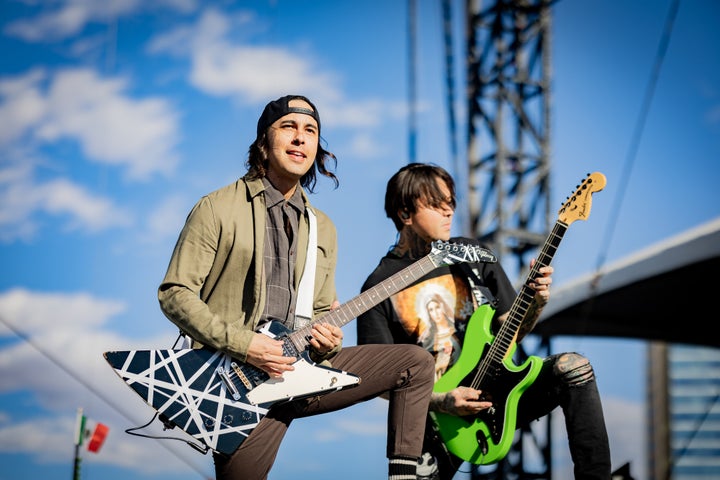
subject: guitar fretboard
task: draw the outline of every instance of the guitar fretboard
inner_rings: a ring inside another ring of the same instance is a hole
[[[507,318],[502,324],[478,371],[481,378],[487,373],[491,373],[500,366],[513,344],[519,328],[527,314],[535,293],[534,289],[529,286],[530,282],[538,277],[540,268],[550,264],[569,226],[558,220],[545,242],[518,295],[512,305]]]
[[[436,242],[431,253],[389,277],[380,283],[354,297],[349,301],[322,316],[319,321],[326,322],[339,327],[343,326],[399,291],[405,288],[431,271],[443,264],[447,265],[461,261],[482,261],[489,254],[486,250],[473,246],[460,245],[443,242]],[[287,335],[297,351],[304,351],[308,346],[312,325],[317,322],[313,322]]]

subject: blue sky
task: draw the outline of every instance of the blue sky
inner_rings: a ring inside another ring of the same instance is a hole
[[[318,104],[326,146],[338,156],[339,190],[323,180],[311,201],[335,220],[339,233],[338,291],[342,302],[351,299],[394,239],[394,228],[381,209],[386,179],[408,160],[408,1],[251,2],[178,0],[147,2],[135,0],[7,0],[0,5],[0,251],[4,274],[0,283],[0,480],[21,478],[68,479],[72,471],[74,422],[77,408],[110,426],[110,436],[99,454],[84,454],[81,478],[185,480],[213,477],[212,461],[181,443],[128,436],[123,430],[149,422],[152,412],[114,374],[101,358],[104,351],[171,347],[176,333],[157,306],[156,290],[187,212],[200,196],[240,177],[257,118],[266,102],[286,93],[306,94]],[[720,216],[720,164],[720,4],[712,0],[681,1],[638,144],[635,135],[671,3],[667,0],[557,2],[552,11],[552,113],[551,126],[552,204],[559,207],[587,172],[600,171],[608,177],[607,188],[595,195],[590,220],[571,225],[554,260],[557,287],[610,262]],[[295,422],[286,438],[270,478],[383,478],[385,474],[385,404],[378,399],[337,413]],[[577,350],[592,357],[603,397],[615,468],[629,461],[637,478],[645,477],[643,341],[564,336],[553,343],[553,351]],[[440,1],[418,0],[418,160],[437,163],[451,170]],[[568,454],[559,420],[553,455],[556,474],[568,473]],[[345,326],[346,344],[355,344],[354,323]],[[455,23],[465,2],[455,1]]]

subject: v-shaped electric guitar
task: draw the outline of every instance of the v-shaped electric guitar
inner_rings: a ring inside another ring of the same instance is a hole
[[[241,362],[222,352],[208,348],[194,349],[114,351],[104,353],[105,358],[115,371],[147,404],[160,413],[166,425],[176,426],[208,447],[219,453],[230,454],[236,450],[275,403],[330,392],[357,385],[362,379],[352,374],[313,363],[309,356],[309,340],[312,323],[291,332],[281,322],[272,322],[259,332],[283,341],[285,355],[296,357],[295,370],[286,373],[279,379],[272,379],[263,371],[249,364]],[[493,262],[497,259],[488,251],[477,246],[446,242],[435,242],[430,253],[416,262],[316,320],[342,326],[440,266],[466,262]]]
[[[495,310],[489,305],[481,305],[469,320],[460,356],[456,362],[434,385],[434,392],[447,392],[459,386],[465,386],[475,388],[491,395],[493,406],[477,415],[461,417],[437,412],[429,412],[435,427],[449,451],[460,458],[473,464],[486,465],[495,463],[505,457],[511,447],[516,427],[516,416],[519,399],[535,380],[541,369],[542,359],[532,355],[521,365],[514,365],[512,357],[516,349],[516,335],[534,297],[534,290],[527,284],[537,278],[539,268],[549,265],[569,225],[578,219],[586,220],[590,214],[592,194],[603,189],[607,181],[603,174],[597,172],[588,175],[559,211],[558,219],[510,310],[508,317],[502,324],[496,336],[491,331],[491,322]]]

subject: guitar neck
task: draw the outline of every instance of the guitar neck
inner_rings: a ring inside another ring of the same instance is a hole
[[[506,357],[527,314],[536,291],[528,285],[539,275],[539,269],[550,264],[569,225],[558,220],[543,246],[536,260],[512,305],[507,318],[502,324],[486,358],[492,362],[501,362]]]
[[[520,327],[527,315],[536,290],[528,285],[538,276],[539,269],[550,264],[564,235],[570,224],[577,220],[586,220],[590,214],[592,194],[603,189],[606,184],[606,177],[601,172],[594,172],[585,179],[563,205],[558,213],[558,218],[550,234],[546,240],[526,280],[512,305],[507,318],[502,324],[497,335],[483,360],[483,365],[481,369],[484,373],[486,367],[499,365],[507,356],[515,340]]]
[[[380,283],[354,297],[349,301],[322,316],[319,320],[314,321],[288,335],[298,351],[304,350],[308,344],[308,338],[313,324],[319,321],[341,327],[345,325],[357,317],[408,286],[439,266],[433,260],[431,253],[418,261],[389,277]]]

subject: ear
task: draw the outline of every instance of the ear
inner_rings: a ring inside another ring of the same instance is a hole
[[[406,220],[410,219],[410,215],[407,210],[403,210],[399,212],[399,216],[402,220]]]

